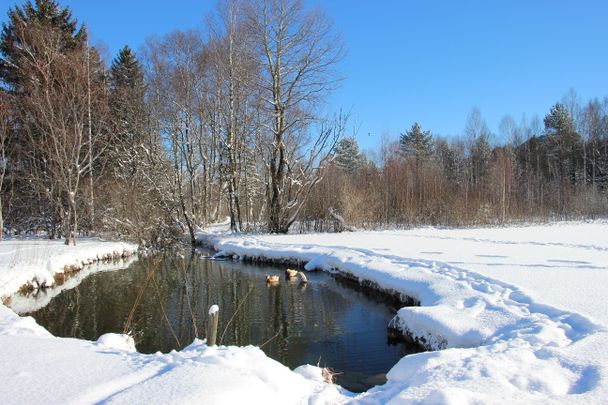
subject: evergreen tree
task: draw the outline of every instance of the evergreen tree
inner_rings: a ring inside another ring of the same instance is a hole
[[[545,128],[548,134],[548,135],[559,138],[570,136],[575,132],[574,125],[571,115],[564,105],[560,103],[557,103],[553,106],[552,106],[548,115],[544,119]]]
[[[359,147],[355,138],[353,137],[345,137],[338,142],[334,154],[334,161],[338,167],[351,174],[361,167],[365,160],[363,156],[359,151]]]
[[[113,158],[120,159],[116,168],[125,170],[121,175],[132,173],[136,170],[138,149],[144,140],[146,115],[145,97],[145,81],[142,67],[129,47],[125,45],[111,64],[110,75],[110,83],[111,87],[110,98],[110,108],[116,141],[111,152]]]
[[[8,21],[3,24],[0,39],[0,79],[10,90],[17,91],[28,72],[21,64],[21,57],[27,52],[33,51],[23,42],[28,30],[50,30],[60,34],[59,38],[61,42],[59,48],[61,52],[67,53],[86,44],[87,36],[86,29],[81,25],[79,29],[77,20],[72,18],[71,10],[67,7],[61,8],[55,0],[35,0],[26,2],[22,8],[17,6],[8,10]]]
[[[581,136],[576,132],[573,120],[570,113],[564,105],[560,103],[556,103],[544,119],[545,129],[549,145],[549,156],[558,177],[562,179],[569,178],[573,183],[575,180],[575,174],[582,156]]]
[[[438,139],[436,142],[436,152],[437,159],[440,164],[445,177],[450,183],[455,184],[461,180],[461,169],[457,155],[453,148],[449,145],[445,139]]]
[[[133,94],[137,97],[143,97],[144,81],[143,71],[141,66],[132,51],[128,46],[124,46],[116,57],[112,62],[111,67],[111,80],[112,88],[115,92],[122,89],[126,89],[136,92]]]
[[[406,156],[410,156],[414,157],[418,160],[426,159],[431,155],[432,149],[432,136],[430,131],[423,131],[417,122],[412,125],[410,130],[403,134],[401,134],[400,141],[400,146],[402,153]]]
[[[492,150],[489,142],[489,138],[488,134],[483,134],[473,140],[474,142],[471,147],[472,180],[472,183],[478,185],[482,185],[487,179],[489,173]]]

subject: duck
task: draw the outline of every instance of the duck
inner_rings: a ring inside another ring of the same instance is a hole
[[[307,284],[308,281],[306,276],[302,271],[298,271],[300,272],[297,272],[298,279],[299,279],[301,284]]]
[[[279,276],[277,275],[266,275],[266,282],[269,283],[278,283],[279,281]]]
[[[297,270],[290,269],[286,269],[285,271],[285,275],[287,279],[295,278],[297,276],[298,272]]]

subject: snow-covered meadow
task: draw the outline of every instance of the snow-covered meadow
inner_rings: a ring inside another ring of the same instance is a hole
[[[302,235],[231,235],[221,232],[208,232],[199,236],[225,255],[307,263],[305,268],[344,272],[376,284],[380,288],[396,291],[417,299],[422,306],[399,309],[396,321],[402,329],[438,350],[408,356],[400,360],[388,373],[388,382],[357,396],[323,382],[320,368],[303,366],[293,372],[265,355],[257,347],[208,347],[198,340],[181,352],[147,355],[136,353],[128,336],[107,335],[94,342],[53,337],[30,318],[18,317],[9,309],[0,305],[0,402],[5,403],[95,403],[101,401],[120,403],[375,403],[599,403],[608,402],[608,314],[605,304],[608,300],[608,223],[598,221],[586,223],[565,223],[542,226],[449,230],[429,228],[397,231]],[[38,261],[46,270],[51,261],[47,257]],[[0,285],[8,285],[3,277]]]
[[[396,320],[403,330],[440,351],[412,355],[402,359],[388,374],[388,383],[356,397],[356,401],[383,403],[391,400],[436,403],[565,402],[608,402],[608,288],[608,222],[597,221],[588,223],[561,223],[543,226],[448,230],[429,228],[404,231],[360,232],[339,234],[277,235],[238,237],[217,236],[211,238],[213,245],[225,254],[243,257],[307,262],[306,269],[338,270],[375,283],[381,288],[401,292],[420,301],[421,306],[402,308]]]

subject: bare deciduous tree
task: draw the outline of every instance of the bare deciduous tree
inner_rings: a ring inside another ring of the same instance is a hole
[[[46,192],[56,201],[56,205],[63,223],[63,234],[68,245],[72,241],[75,245],[78,232],[78,220],[77,199],[83,177],[90,174],[93,165],[103,153],[108,144],[102,116],[107,104],[105,100],[107,95],[104,83],[100,80],[89,81],[89,54],[86,47],[79,46],[68,52],[62,48],[61,33],[33,23],[25,29],[17,31],[21,43],[26,45],[26,52],[20,56],[19,65],[33,73],[24,85],[27,90],[21,100],[24,114],[23,120],[29,143],[31,160],[38,169],[34,173],[40,176],[38,180],[41,185],[47,184]],[[92,130],[95,136],[88,137],[89,113],[88,92],[98,105],[95,126]]]
[[[316,119],[314,105],[335,86],[338,79],[333,69],[343,54],[342,41],[333,33],[331,22],[319,11],[306,11],[301,0],[264,0],[250,4],[248,11],[249,24],[262,65],[259,83],[263,100],[268,108],[269,121],[265,129],[271,133],[265,140],[264,156],[268,174],[267,196],[268,202],[268,228],[270,232],[286,233],[295,219],[294,213],[301,207],[301,199],[307,193],[293,192],[300,187],[306,188],[305,184],[298,184],[314,166],[313,162],[301,162],[298,150],[305,142],[303,137],[308,134],[309,124]],[[313,135],[312,148],[317,150],[312,152],[308,158],[315,159],[321,157],[321,151],[327,144],[333,131],[324,128],[317,135]]]

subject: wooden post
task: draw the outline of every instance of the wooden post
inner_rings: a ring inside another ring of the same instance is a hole
[[[212,305],[209,310],[208,315],[209,313],[209,319],[207,333],[207,346],[214,346],[216,343],[218,325],[219,315],[219,307],[216,305]]]

